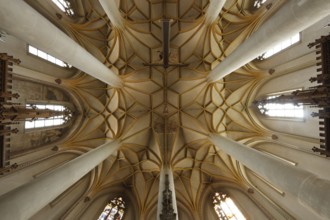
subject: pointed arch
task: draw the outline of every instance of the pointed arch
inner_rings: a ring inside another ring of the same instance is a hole
[[[99,217],[98,220],[122,220],[125,213],[126,204],[124,200],[121,196],[118,197],[116,197],[109,202],[105,207],[103,211]]]

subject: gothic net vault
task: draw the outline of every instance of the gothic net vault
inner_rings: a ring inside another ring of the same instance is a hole
[[[288,3],[284,0],[268,0],[259,8],[253,7],[256,1],[244,0],[211,1],[207,0],[123,0],[119,1],[93,0],[69,0],[73,14],[62,12],[52,1],[36,0],[21,1],[36,11],[97,60],[89,61],[83,53],[78,56],[70,53],[66,43],[56,46],[40,48],[53,55],[62,54],[63,61],[74,66],[59,73],[49,74],[39,82],[59,88],[69,94],[75,106],[73,113],[74,123],[67,129],[68,134],[48,146],[50,150],[41,154],[36,150],[25,151],[25,155],[32,151],[34,156],[16,160],[11,158],[10,164],[17,163],[19,167],[9,171],[2,178],[30,169],[29,174],[38,176],[51,171],[55,167],[81,156],[107,142],[117,141],[120,145],[106,159],[40,211],[33,214],[31,219],[42,219],[46,214],[56,219],[97,219],[107,202],[119,195],[125,200],[126,213],[123,219],[156,219],[161,212],[160,203],[163,173],[170,173],[170,181],[175,197],[174,206],[178,219],[217,219],[212,206],[212,196],[221,189],[241,202],[240,207],[249,219],[300,219],[293,210],[287,210],[278,197],[286,195],[285,191],[261,177],[224,151],[220,150],[210,139],[210,135],[226,137],[237,142],[278,157],[285,156],[284,148],[261,147],[263,142],[275,147],[281,132],[270,129],[259,121],[253,102],[260,88],[273,77],[268,70],[275,65],[260,64],[253,58],[221,77],[215,77],[217,68],[249,38]],[[302,151],[314,157],[320,157],[308,151],[317,141],[317,137],[304,138],[306,149]],[[9,191],[30,181],[25,180],[3,189]],[[164,21],[170,22],[168,32],[164,31]],[[24,57],[15,57],[23,60],[20,68],[27,68],[29,64],[24,64]],[[283,134],[283,140],[292,139],[290,135]],[[325,6],[329,8],[329,2],[320,0]],[[170,66],[163,67],[165,58]],[[48,166],[48,159],[54,161]],[[19,150],[15,158],[20,158]],[[0,28],[6,29],[1,22]],[[7,38],[12,34],[9,29]],[[27,38],[26,43],[33,45]],[[168,44],[164,40],[168,36]]]

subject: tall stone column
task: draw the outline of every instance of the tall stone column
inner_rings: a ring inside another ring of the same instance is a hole
[[[48,53],[53,56],[66,62],[113,87],[120,88],[124,85],[121,78],[97,59],[48,20],[23,1],[21,0],[4,0],[0,2],[0,29],[4,30],[9,34],[14,36]]]
[[[107,15],[114,27],[115,27],[121,30],[124,29],[124,21],[119,10],[115,1],[116,0],[99,0],[100,3]]]
[[[28,219],[49,203],[84,176],[107,158],[119,148],[120,144],[117,140],[100,146],[76,158],[61,166],[56,168],[51,172],[37,178],[32,181],[5,194],[0,197],[0,211],[2,220],[23,220]]]
[[[217,135],[210,135],[209,140],[215,144],[218,148],[220,150],[226,153],[271,183],[279,187],[284,191],[291,194],[296,197],[300,204],[312,210],[317,214],[326,218],[326,219],[330,219],[330,181],[318,177],[312,173],[309,172],[290,165],[282,161],[273,158],[261,152],[229,139],[223,136]]]
[[[158,196],[157,218],[157,220],[169,219],[174,220],[178,220],[178,212],[176,200],[175,186],[174,185],[173,171],[170,167],[163,166],[160,173],[159,191]]]
[[[205,23],[208,25],[212,24],[216,19],[220,13],[226,1],[227,0],[211,0],[208,7],[207,11],[205,15]]]
[[[300,32],[330,14],[330,0],[324,0],[310,1],[308,0],[290,0],[285,4],[271,17],[263,24],[247,39],[235,50],[211,71],[208,76],[208,82],[214,82],[222,78],[246,64],[284,40],[288,39],[295,34]]]

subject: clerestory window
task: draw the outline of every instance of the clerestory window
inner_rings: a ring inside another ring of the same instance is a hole
[[[29,109],[33,111],[25,111],[28,112],[32,115],[31,116],[30,120],[26,120],[25,123],[25,128],[28,129],[39,128],[48,127],[59,126],[64,124],[69,121],[72,115],[71,111],[64,106],[62,105],[37,104],[26,104],[26,109],[29,110]]]
[[[63,12],[70,16],[73,16],[74,14],[74,12],[72,8],[71,7],[71,3],[67,0],[52,0],[53,3]]]
[[[261,55],[256,59],[262,60],[266,59],[272,56],[289,47],[299,42],[300,40],[300,33],[298,33],[287,39],[283,41],[278,44]]]
[[[221,192],[216,192],[213,197],[213,203],[215,211],[217,214],[219,218],[219,220],[246,220],[246,219],[234,202],[228,195],[228,194]]]
[[[38,57],[48,61],[61,67],[66,67],[71,68],[72,66],[59,59],[55,58],[54,56],[50,55],[45,52],[34,47],[30,45],[28,45],[28,52],[33,55],[38,56]]]
[[[303,118],[304,116],[304,110],[302,105],[297,105],[293,103],[281,103],[275,100],[275,98],[279,97],[281,95],[271,95],[266,98],[265,102],[261,101],[260,103],[259,101],[257,106],[261,114],[272,117],[294,118]]]
[[[118,197],[113,199],[106,205],[106,206],[101,214],[98,219],[99,220],[120,220],[123,218],[125,210],[125,203],[122,197]]]
[[[267,0],[255,0],[254,3],[253,7],[254,6],[256,8],[260,8]]]

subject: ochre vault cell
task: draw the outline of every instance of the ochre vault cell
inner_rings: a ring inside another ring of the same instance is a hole
[[[9,220],[29,219],[102,220],[156,219],[160,220],[293,219],[330,219],[330,176],[328,171],[330,151],[329,121],[329,58],[327,54],[330,43],[329,32],[330,4],[328,0],[307,1],[257,0],[13,0],[0,2],[0,70],[1,74],[0,117],[1,166],[0,171],[0,219]]]

